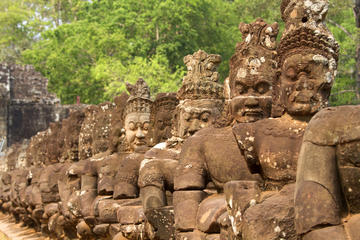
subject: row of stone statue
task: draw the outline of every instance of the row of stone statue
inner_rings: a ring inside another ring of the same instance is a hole
[[[320,240],[325,239],[360,239],[360,122],[360,108],[356,106],[326,108],[337,67],[339,47],[324,23],[328,7],[328,0],[282,0],[281,13],[286,27],[277,46],[278,23],[267,24],[261,18],[250,24],[240,24],[239,28],[243,35],[243,41],[237,44],[235,53],[230,60],[230,74],[223,84],[218,83],[219,75],[216,70],[221,61],[221,56],[200,51],[183,58],[188,70],[178,93],[160,93],[152,102],[148,85],[140,78],[135,85],[127,84],[130,97],[125,94],[115,99],[114,103],[107,103],[73,111],[68,119],[51,125],[49,129],[34,136],[26,149],[15,151],[7,155],[9,169],[1,174],[1,209],[27,225],[33,227],[55,239],[199,239],[208,240],[243,239],[247,240],[288,239]]]

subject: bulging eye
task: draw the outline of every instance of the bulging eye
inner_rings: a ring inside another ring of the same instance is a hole
[[[135,131],[135,124],[132,122],[130,122],[129,125],[129,129],[133,131],[134,129]]]
[[[214,64],[210,62],[211,63],[207,63],[206,66],[207,71],[208,70],[212,70],[214,68]]]
[[[247,92],[247,87],[243,84],[239,82],[237,82],[235,86],[236,90],[237,93],[239,94],[243,94]]]
[[[287,77],[291,79],[294,79],[295,78],[297,74],[295,69],[292,67],[291,67],[287,69],[285,74],[286,74]]]
[[[268,92],[270,88],[270,84],[266,82],[259,82],[256,86],[255,88],[258,93],[263,94],[267,93]]]
[[[201,114],[200,119],[202,122],[208,122],[210,117],[210,113],[209,112],[205,112]]]
[[[184,119],[187,121],[189,121],[191,117],[192,116],[188,113],[185,113],[184,115]]]
[[[148,124],[147,122],[143,124],[143,130],[148,130],[149,128],[149,122]]]

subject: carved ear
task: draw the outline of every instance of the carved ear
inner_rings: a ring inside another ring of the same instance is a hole
[[[279,31],[279,24],[276,22],[274,22],[274,23],[270,25],[273,30],[273,35],[277,36],[277,35]]]

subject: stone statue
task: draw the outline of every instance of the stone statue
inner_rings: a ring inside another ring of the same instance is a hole
[[[85,222],[81,220],[78,226],[78,233],[83,236],[89,234],[90,229],[103,237],[109,235],[110,224],[118,224],[117,215],[118,208],[123,204],[140,205],[140,201],[137,198],[139,193],[137,182],[140,162],[143,158],[144,152],[148,149],[146,139],[150,125],[150,111],[152,103],[148,86],[143,79],[139,79],[135,85],[127,84],[127,88],[131,95],[126,101],[126,105],[122,114],[123,118],[124,127],[117,136],[112,133],[109,151],[94,156],[87,160],[87,164],[82,165],[78,171],[81,176],[81,192],[83,193],[77,201],[80,202],[80,210]]]
[[[359,128],[360,110],[359,106],[342,106],[340,107],[326,108],[314,116],[310,122],[304,136],[298,163],[295,202],[295,225],[297,233],[302,236],[304,240],[317,239],[357,239],[360,235],[360,200],[360,194],[359,143],[360,136]]]
[[[175,214],[175,226],[179,232],[179,236],[184,238],[195,239],[197,235],[219,236],[220,224],[217,220],[226,212],[226,202],[223,194],[212,196],[203,201],[206,196],[204,190],[212,183],[215,187],[216,192],[222,193],[225,182],[233,180],[259,180],[259,175],[252,175],[248,170],[230,126],[222,128],[211,127],[201,130],[191,137],[184,143],[174,180],[175,190],[174,196]],[[240,23],[239,28],[243,35],[244,41],[237,44],[235,53],[230,60],[229,88],[230,94],[229,113],[233,123],[250,123],[270,116],[272,85],[276,75],[276,45],[275,41],[278,31],[277,23],[270,25],[266,23],[261,19],[257,19],[253,24]]]
[[[325,24],[318,22],[323,20],[326,12],[314,10],[320,9],[327,10],[327,1],[288,1],[284,0],[281,7],[282,15],[287,27],[283,34],[278,48],[280,73],[273,87],[274,92],[272,112],[273,117],[281,117],[261,120],[247,125],[239,124],[234,127],[233,131],[244,154],[249,170],[253,173],[260,173],[264,180],[263,190],[282,190],[271,198],[264,200],[254,197],[255,203],[260,202],[255,208],[251,208],[237,220],[249,223],[243,229],[242,237],[246,239],[260,239],[265,236],[264,232],[268,231],[268,236],[279,237],[286,235],[288,239],[297,239],[293,223],[293,196],[294,186],[287,184],[296,182],[296,169],[303,135],[309,121],[314,114],[328,105],[328,98],[336,74],[338,54],[338,45],[331,34],[326,28]],[[276,215],[280,211],[273,207],[275,202],[284,201],[283,216]],[[268,216],[256,214],[255,209],[268,212]],[[265,223],[270,221],[274,222],[273,226]],[[253,222],[248,219],[259,219]],[[275,228],[279,231],[271,231]],[[284,185],[289,185],[285,189]]]
[[[302,27],[284,31],[278,50],[280,67],[280,76],[274,86],[274,105],[272,110],[274,116],[281,115],[280,118],[262,120],[243,128],[239,125],[235,127],[234,132],[238,137],[249,167],[252,172],[261,172],[264,178],[277,185],[287,182],[295,181],[297,159],[304,130],[310,118],[318,111],[327,105],[331,87],[335,78],[339,48],[332,35],[326,35],[329,31],[320,29],[314,30],[298,24]],[[291,6],[293,1],[283,1],[282,9],[287,9]],[[312,1],[301,1],[306,7]],[[285,19],[286,23],[293,20],[290,13],[289,20]],[[273,144],[274,138],[280,144]],[[289,2],[289,6],[285,7],[285,2]]]
[[[171,137],[172,124],[174,115],[173,113],[175,109],[179,102],[176,97],[176,93],[158,93],[151,109],[150,118],[150,131],[147,137],[147,141],[150,146],[153,146],[157,144],[165,141]]]
[[[151,239],[167,239],[174,238],[173,215],[172,200],[172,193],[174,190],[174,175],[183,141],[200,129],[210,126],[221,117],[224,105],[223,88],[218,82],[219,76],[216,70],[221,60],[219,55],[209,54],[200,50],[192,55],[184,56],[184,63],[187,65],[188,71],[187,75],[183,78],[183,84],[177,94],[180,101],[176,108],[174,117],[173,128],[173,136],[165,142],[161,142],[146,153],[144,161],[141,164],[139,180],[142,202],[147,219],[156,230]],[[165,225],[162,221],[166,221]]]

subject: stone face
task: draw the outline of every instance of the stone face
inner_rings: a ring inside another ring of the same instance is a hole
[[[333,36],[326,26],[325,19],[328,9],[328,1],[324,0],[319,1],[305,0],[298,1],[292,0],[284,0],[281,5],[282,17],[285,23],[285,29],[282,35],[278,49],[279,57],[279,65],[281,72],[278,83],[274,85],[274,90],[279,92],[275,94],[273,110],[273,115],[278,115],[285,111],[293,115],[305,115],[309,114],[313,115],[320,110],[328,105],[329,94],[336,74],[339,47]],[[312,73],[312,79],[300,73],[304,72],[302,66],[307,66]],[[297,87],[305,81],[310,87]],[[311,99],[316,99],[313,103]],[[298,66],[297,63],[303,63]]]
[[[179,102],[176,97],[176,93],[158,93],[155,100],[152,105],[150,117],[150,130],[148,136],[147,135],[148,140],[148,144],[152,146],[156,145],[158,143],[165,141],[172,136],[171,131],[173,118],[174,116],[174,111]]]
[[[109,145],[109,140],[112,129],[112,118],[114,114],[116,105],[114,103],[106,102],[99,105],[92,105],[87,107],[84,112],[85,112],[84,120],[81,126],[80,134],[78,135],[79,141],[78,152],[79,150],[79,159],[86,159],[90,157],[99,153],[104,152],[108,149]]]
[[[260,18],[251,24],[239,23],[239,29],[243,36],[243,42],[237,43],[235,53],[230,60],[230,71],[229,76],[230,96],[231,100],[230,107],[230,111],[233,118],[238,122],[252,122],[264,118],[269,117],[271,112],[271,100],[272,86],[275,76],[277,66],[276,59],[277,54],[276,49],[276,39],[278,32],[278,23],[268,24]]]
[[[221,61],[220,55],[212,54],[208,54],[201,50],[191,55],[184,56],[184,62],[188,70],[187,74],[183,79],[181,87],[177,93],[177,97],[180,101],[176,108],[176,113],[174,117],[175,121],[174,129],[177,129],[174,135],[181,138],[185,138],[192,135],[200,129],[211,125],[221,114],[223,107],[223,102],[224,98],[223,93],[223,86],[218,83],[219,75],[217,68]]]

